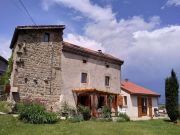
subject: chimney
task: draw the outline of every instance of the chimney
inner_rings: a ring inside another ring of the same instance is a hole
[[[125,81],[126,82],[128,82],[130,80],[126,78]]]
[[[98,50],[99,53],[102,53],[102,50]]]

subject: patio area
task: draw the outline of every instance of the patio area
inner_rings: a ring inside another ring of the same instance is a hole
[[[122,105],[123,100],[122,96],[118,93],[106,91],[93,88],[83,88],[79,89],[73,89],[73,93],[76,103],[77,106],[81,105],[86,106],[88,106],[91,111],[91,115],[95,117],[101,117],[102,113],[102,108],[103,106],[107,106],[111,108],[112,116],[118,111],[118,106]]]

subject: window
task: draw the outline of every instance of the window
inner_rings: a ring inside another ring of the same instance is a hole
[[[83,63],[87,63],[87,60],[83,59]]]
[[[45,33],[44,36],[44,42],[49,42],[50,36],[50,34],[49,33]]]
[[[87,73],[82,73],[81,76],[81,83],[87,83]]]
[[[124,105],[127,106],[127,96],[124,96]]]
[[[106,68],[109,68],[109,66],[110,65],[106,64]]]
[[[109,76],[105,76],[105,86],[110,86],[110,77]]]

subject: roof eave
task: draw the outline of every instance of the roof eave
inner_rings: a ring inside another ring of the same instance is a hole
[[[8,59],[7,61],[4,57],[0,56],[1,61],[2,59],[7,65],[8,63]]]
[[[139,95],[150,96],[160,97],[162,95],[158,94],[154,94],[140,93],[135,93],[130,91],[126,89],[121,87],[122,90],[130,94],[131,95],[137,95],[135,96]]]

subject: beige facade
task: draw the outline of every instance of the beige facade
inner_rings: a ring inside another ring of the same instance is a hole
[[[120,66],[116,64],[108,63],[109,67],[107,69],[106,65],[107,63],[108,62],[95,59],[89,58],[75,54],[67,52],[63,52],[62,57],[62,68],[63,88],[63,96],[67,102],[69,102],[70,105],[75,106],[75,104],[72,91],[73,89],[84,88],[94,88],[105,91],[110,92],[120,93]],[[88,79],[87,83],[81,83],[81,73],[87,73],[88,77]],[[110,86],[105,86],[105,76],[109,76],[110,78]],[[83,59],[87,60],[87,63],[83,63]],[[71,99],[73,100],[68,100]]]

